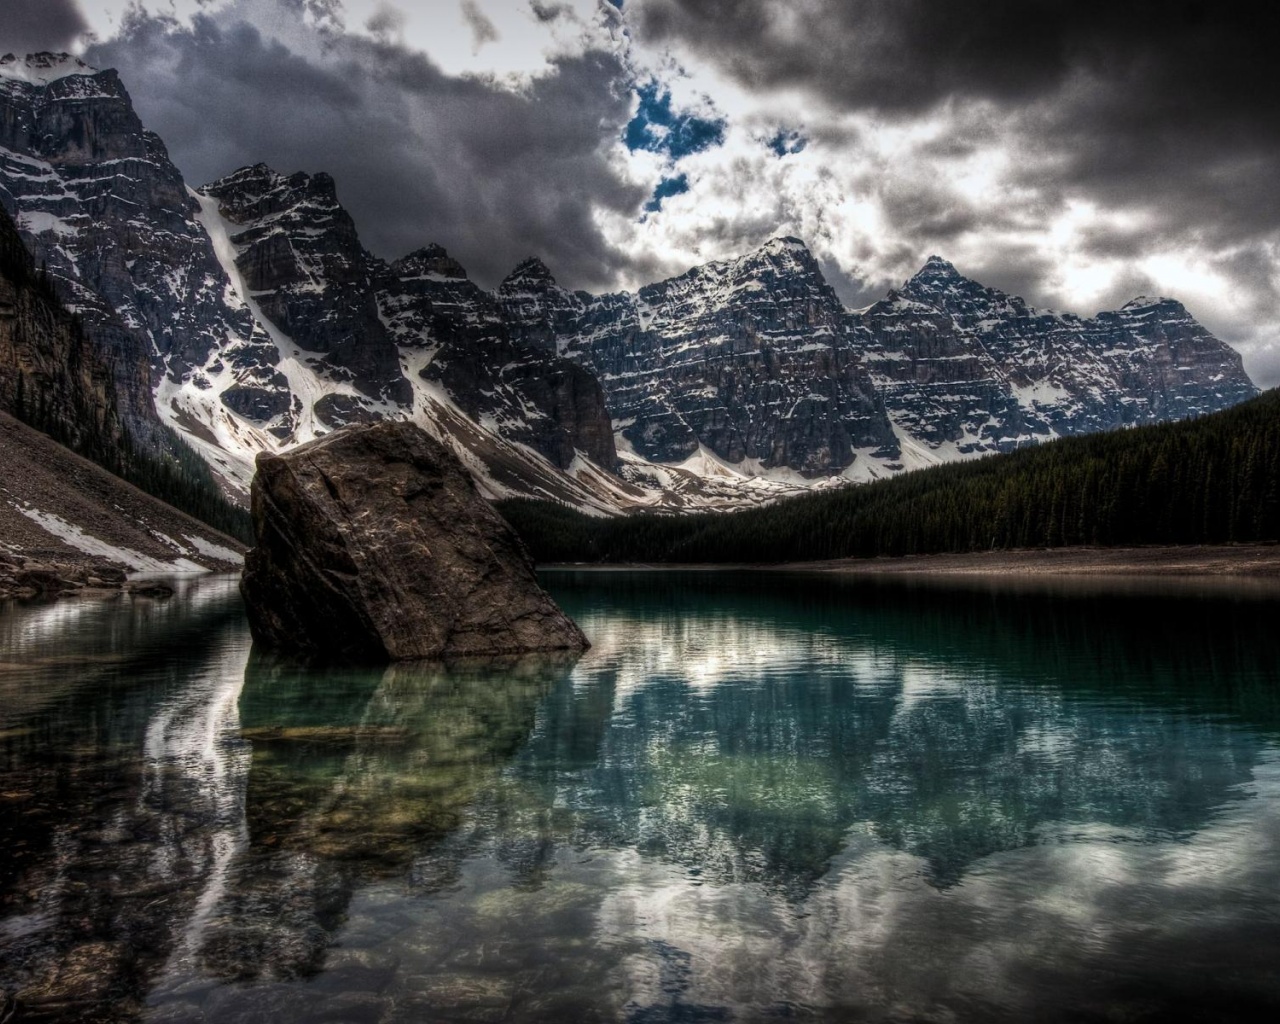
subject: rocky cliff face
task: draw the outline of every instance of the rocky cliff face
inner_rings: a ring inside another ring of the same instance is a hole
[[[902,289],[850,319],[893,422],[937,453],[965,455],[1012,448],[1024,442],[1216,411],[1258,393],[1244,372],[1239,355],[1198,324],[1180,304],[1167,300],[1136,299],[1117,312],[1101,313],[1091,319],[1032,308],[1025,301],[966,279],[948,262],[934,255]]]
[[[165,378],[174,383],[193,381],[211,389],[211,378],[224,374],[252,386],[271,359],[268,339],[241,303],[227,302],[225,278],[197,215],[199,211],[159,138],[143,127],[115,70],[97,71],[66,54],[35,54],[24,59],[7,56],[0,61],[0,202],[14,217],[38,263],[46,268],[64,301],[84,318],[87,331],[115,368],[118,397],[126,420],[143,437],[156,420],[154,393]]]
[[[0,409],[43,429],[49,429],[76,450],[105,457],[120,452],[123,441],[111,366],[76,321],[61,308],[49,284],[40,278],[10,216],[0,208]]]
[[[1175,301],[1141,299],[1091,319],[1031,308],[1022,300],[966,279],[950,264],[935,256],[903,287],[861,312],[844,309],[802,241],[783,237],[738,260],[706,265],[636,292],[598,297],[564,291],[537,260],[523,262],[499,290],[499,300],[515,334],[540,347],[553,347],[598,373],[616,427],[638,454],[661,463],[687,459],[703,447],[720,459],[754,473],[867,479],[906,468],[1009,449],[1038,440],[1214,411],[1256,394],[1237,353],[1211,335]]]
[[[360,245],[354,222],[338,201],[334,181],[328,174],[278,174],[264,164],[240,170],[199,190],[216,201],[218,213],[230,226],[236,269],[261,314],[300,348],[321,357],[312,362],[320,374],[350,381],[358,392],[385,406],[408,406],[413,390],[402,375],[396,345],[379,319],[375,284],[386,268]],[[319,410],[326,425],[340,425],[333,409]]]
[[[678,278],[644,287],[637,293],[595,297],[563,291],[537,261],[526,261],[499,289],[499,299],[517,334],[536,344],[551,344],[598,373],[616,426],[637,453],[659,462],[676,462],[696,454],[702,444],[728,462],[792,468],[807,476],[836,474],[850,464],[856,447],[894,457],[898,448],[864,366],[844,342],[845,311],[802,242],[778,238],[742,259],[697,267]]]
[[[591,372],[556,354],[553,348],[536,345],[510,332],[495,298],[468,280],[464,268],[441,247],[432,245],[393,263],[378,292],[380,310],[405,354],[405,366],[420,364],[419,378],[440,386],[469,417],[511,440],[528,445],[562,469],[569,469],[580,452],[597,465],[609,469],[617,462],[613,431],[600,386]]]
[[[389,422],[367,427],[351,427],[282,455],[260,457],[251,501],[257,544],[246,559],[242,588],[254,638],[267,646],[314,657],[380,661],[586,649],[586,638],[537,585],[533,563],[511,528],[479,495],[468,471],[444,446],[410,423]]]

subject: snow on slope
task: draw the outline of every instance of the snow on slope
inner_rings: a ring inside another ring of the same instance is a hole
[[[244,549],[233,540],[138,490],[13,417],[0,412],[0,547],[10,553],[35,557],[74,558],[74,554],[103,557],[137,573],[201,572],[212,569],[224,571],[239,568]]]
[[[141,573],[179,573],[207,571],[206,567],[190,560],[183,549],[179,548],[174,558],[166,560],[146,555],[127,547],[110,543],[87,532],[79,526],[69,522],[55,514],[31,507],[13,504],[16,510],[71,547],[85,554],[103,557]]]
[[[218,212],[218,199],[191,191],[200,206],[199,221],[209,236],[216,256],[229,280],[228,302],[246,308],[269,335],[278,352],[277,368],[287,379],[297,412],[288,435],[280,438],[227,408],[219,399],[220,392],[190,381],[163,380],[156,393],[157,410],[243,493],[247,493],[258,452],[284,450],[323,435],[329,429],[315,417],[315,404],[329,395],[346,395],[378,414],[392,419],[406,416],[450,447],[471,471],[482,493],[494,499],[516,496],[540,497],[571,503],[586,511],[604,515],[629,507],[651,503],[654,497],[638,491],[582,457],[568,473],[561,472],[538,452],[487,430],[465,414],[443,388],[424,379],[420,373],[435,355],[434,346],[400,345],[401,370],[414,389],[408,411],[395,404],[370,400],[349,383],[319,371],[298,346],[263,314],[236,265],[237,249],[231,237],[232,227]]]
[[[98,71],[79,58],[65,52],[57,53],[42,52],[20,56],[13,53],[7,53],[0,57],[0,78],[7,78],[36,85],[46,85],[54,81],[74,75],[93,76]]]

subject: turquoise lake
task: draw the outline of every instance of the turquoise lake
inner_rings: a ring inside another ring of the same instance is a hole
[[[269,1022],[496,1021],[1223,1021],[1280,1019],[1280,590],[1264,585],[913,580],[810,573],[549,571],[541,579],[594,643],[583,658],[314,671],[253,651],[233,577],[186,580],[168,601],[125,597],[0,607],[0,1020]]]

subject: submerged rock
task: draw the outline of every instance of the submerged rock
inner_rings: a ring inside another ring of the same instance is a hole
[[[257,546],[247,556],[241,584],[254,638],[264,645],[312,658],[376,661],[587,649],[586,637],[537,584],[532,560],[514,532],[478,493],[468,472],[452,453],[416,426],[400,421],[342,430],[281,455],[260,455],[252,488],[252,509]]]

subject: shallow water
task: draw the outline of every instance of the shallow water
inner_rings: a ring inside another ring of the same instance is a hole
[[[1280,1000],[1280,603],[1269,589],[916,582],[768,573],[552,572],[543,579],[595,644],[578,663],[555,659],[313,672],[252,652],[233,579],[186,582],[171,601],[121,598],[0,609],[0,989],[27,1020],[265,1021],[1168,1020],[1273,1019]]]

